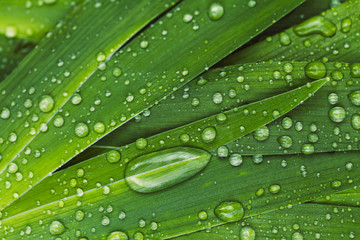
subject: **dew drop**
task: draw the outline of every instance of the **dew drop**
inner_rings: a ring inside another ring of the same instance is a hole
[[[54,117],[53,124],[55,127],[62,127],[64,124],[64,118],[62,116],[58,115]]]
[[[45,113],[49,112],[53,109],[54,105],[54,100],[51,96],[47,95],[43,95],[45,96],[42,96],[39,103],[39,107],[41,111]]]
[[[241,203],[239,202],[232,201],[228,201],[226,202],[221,203],[215,208],[214,212],[217,218],[218,217],[221,221],[228,222],[235,222],[241,220],[244,216],[244,209]]]
[[[284,148],[290,148],[292,146],[293,142],[291,137],[290,136],[286,136],[286,135],[284,136],[280,136],[277,140],[280,145]]]
[[[351,18],[346,18],[342,20],[341,25],[341,32],[346,33],[350,32],[352,26],[352,22]]]
[[[291,40],[289,36],[286,32],[283,32],[279,34],[279,36],[280,44],[284,46],[287,46],[291,44]]]
[[[311,62],[306,65],[305,68],[305,74],[308,78],[313,79],[315,80],[320,79],[325,77],[327,72],[325,64],[321,62],[315,61],[316,62]]]
[[[215,128],[213,127],[207,127],[202,131],[201,136],[202,140],[206,143],[209,143],[214,141],[216,137],[217,133]]]
[[[345,109],[341,107],[334,107],[332,108],[331,108],[329,112],[329,116],[332,121],[337,123],[341,122],[345,119],[346,115]]]
[[[109,163],[115,163],[120,161],[121,157],[121,156],[120,152],[115,150],[112,150],[108,152],[107,151],[106,158]]]
[[[256,238],[256,234],[255,230],[249,227],[243,227],[240,231],[240,240],[255,240]]]
[[[350,65],[350,73],[351,77],[358,78],[360,78],[360,63],[353,63],[351,64]]]
[[[339,98],[337,94],[335,93],[330,93],[328,96],[328,102],[333,105],[337,103]]]
[[[208,215],[206,211],[200,211],[198,214],[198,218],[201,220],[206,220],[208,217]]]
[[[218,157],[223,158],[227,157],[229,152],[229,149],[225,146],[221,146],[217,149],[217,153]]]
[[[77,105],[81,103],[82,99],[81,95],[77,93],[73,94],[73,95],[71,99],[71,103],[75,105]]]
[[[273,194],[276,194],[280,192],[281,188],[281,186],[277,184],[274,184],[269,187],[269,192]]]
[[[270,133],[269,128],[267,126],[263,126],[259,128],[254,131],[253,134],[254,138],[258,141],[264,141],[269,137]]]
[[[209,18],[213,21],[217,21],[218,20],[222,17],[224,13],[224,9],[222,5],[220,3],[216,2],[214,4],[213,2],[210,6],[208,14]]]
[[[303,144],[301,148],[301,152],[304,154],[310,154],[314,153],[315,149],[313,145],[311,144]]]
[[[302,234],[298,232],[294,232],[296,233],[293,233],[291,239],[294,240],[303,240],[304,239]]]
[[[194,17],[190,14],[185,14],[183,17],[183,21],[186,23],[190,22],[193,18]]]
[[[144,138],[140,138],[136,140],[135,144],[136,148],[141,150],[142,149],[146,148],[147,146],[147,140]]]
[[[3,108],[0,114],[0,117],[3,119],[8,119],[10,116],[10,110],[7,108]]]
[[[88,128],[87,124],[83,123],[78,123],[75,127],[75,133],[78,137],[82,138],[87,136],[89,133],[89,126]]]
[[[128,240],[128,235],[125,233],[121,231],[113,231],[115,232],[111,232],[107,237],[106,240]]]
[[[65,230],[65,226],[59,221],[55,221],[51,222],[49,229],[51,235],[61,235]]]
[[[10,163],[8,167],[8,172],[12,174],[17,172],[18,171],[18,167],[16,163]]]
[[[223,97],[221,93],[218,92],[214,94],[213,97],[213,101],[215,104],[219,104],[222,103],[223,99]]]
[[[192,177],[202,170],[209,162],[211,155],[204,150],[186,147],[176,147],[155,152],[143,155],[130,161],[125,170],[126,181],[130,188],[136,192],[149,193],[164,189],[172,186],[184,181]]]
[[[352,127],[356,130],[360,130],[360,115],[358,114],[354,114],[351,119],[351,123]]]
[[[237,153],[235,153],[231,155],[229,159],[229,161],[231,165],[232,166],[236,167],[241,165],[243,161],[243,159],[241,155]]]
[[[102,122],[98,122],[96,123],[95,123],[94,127],[94,131],[97,133],[101,134],[105,132],[105,126]]]
[[[291,118],[287,117],[285,117],[284,119],[283,117],[282,123],[282,127],[285,129],[289,129],[291,128],[293,123]]]

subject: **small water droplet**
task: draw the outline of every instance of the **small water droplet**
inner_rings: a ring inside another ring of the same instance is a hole
[[[147,140],[144,138],[140,138],[136,140],[135,144],[136,148],[141,150],[142,149],[146,148],[147,146]]]
[[[207,143],[213,142],[215,140],[217,133],[215,128],[213,127],[206,127],[202,132],[201,137],[204,142]]]
[[[303,144],[301,148],[301,152],[304,154],[310,154],[314,153],[315,149],[313,145],[311,144]]]
[[[305,74],[308,78],[313,79],[315,80],[320,79],[325,77],[327,72],[325,64],[321,62],[315,61],[316,62],[311,62],[306,65],[305,68]]]
[[[243,159],[241,155],[237,153],[235,153],[231,155],[229,159],[229,161],[231,165],[232,166],[236,167],[241,165],[243,161]]]
[[[106,240],[127,240],[129,239],[127,234],[121,231],[113,231],[115,232],[111,232],[107,237]]]
[[[112,150],[108,152],[107,151],[106,158],[109,163],[115,163],[120,161],[121,157],[121,156],[120,152],[115,150]]]
[[[49,229],[51,235],[60,235],[65,232],[65,226],[59,221],[55,221],[51,222]]]
[[[54,105],[54,103],[55,103],[53,98],[52,97],[48,95],[43,95],[45,96],[42,96],[39,103],[39,107],[41,111],[45,113],[49,112],[53,109]]]
[[[332,121],[337,123],[341,122],[345,119],[346,115],[345,109],[341,107],[337,107],[339,106],[331,108],[329,112],[329,116]]]
[[[89,126],[88,128],[87,124],[83,123],[78,123],[75,127],[75,133],[78,137],[82,138],[87,136],[89,133]]]
[[[241,203],[239,202],[232,201],[228,201],[222,203],[217,206],[216,207],[214,211],[215,215],[222,221],[227,222],[235,222],[241,220],[244,216],[244,209]]]
[[[213,2],[210,6],[208,14],[209,18],[213,21],[217,21],[218,20],[223,16],[224,12],[224,8],[220,3],[216,2],[214,4]]]
[[[255,240],[256,238],[256,234],[255,230],[249,227],[243,227],[242,229],[241,227],[240,234],[240,240]]]
[[[7,119],[10,117],[10,113],[11,114],[9,109],[7,108],[3,108],[1,112],[0,117],[3,119]]]
[[[276,194],[280,192],[281,188],[281,186],[277,184],[272,184],[274,185],[269,186],[269,192],[273,194]]]
[[[267,126],[263,126],[259,128],[254,131],[253,134],[254,138],[258,141],[264,141],[269,138],[270,133],[269,128]]]

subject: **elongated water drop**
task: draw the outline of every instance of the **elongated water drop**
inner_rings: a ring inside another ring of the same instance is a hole
[[[305,21],[298,25],[293,28],[294,32],[299,36],[306,36],[314,34],[319,34],[323,36],[324,37],[331,37],[335,35],[337,30],[337,29],[336,25],[327,19],[322,16],[315,16]]]
[[[231,201],[227,201],[229,202],[224,202],[220,204],[215,208],[214,212],[217,217],[222,221],[227,222],[235,222],[241,220],[244,216],[244,209],[241,203],[239,202]]]
[[[186,147],[176,147],[144,155],[136,158],[128,164],[125,171],[126,181],[131,189],[138,192],[147,193],[153,192],[164,189],[189,179],[203,169],[209,162],[211,155],[204,150]]]

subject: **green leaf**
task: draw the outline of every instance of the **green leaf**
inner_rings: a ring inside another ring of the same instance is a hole
[[[122,209],[126,209],[127,216],[122,229],[126,229],[129,235],[135,234],[140,217],[146,212],[150,204],[156,204],[156,216],[160,215],[165,221],[158,224],[154,222],[149,225],[152,230],[145,228],[146,232],[152,232],[155,239],[174,236],[188,232],[203,229],[203,225],[193,224],[196,218],[187,216],[187,211],[195,208],[182,211],[169,211],[168,207],[175,203],[171,197],[178,197],[197,204],[206,195],[200,194],[201,198],[192,198],[197,191],[213,192],[213,187],[222,186],[213,183],[214,179],[218,178],[221,184],[230,180],[229,186],[240,187],[234,183],[239,177],[252,178],[249,174],[258,174],[252,168],[260,168],[249,161],[236,162],[250,168],[244,170],[244,174],[240,174],[236,168],[214,156],[202,174],[198,174],[189,181],[184,182],[169,189],[170,185],[163,191],[157,191],[165,188],[156,188],[157,192],[151,190],[149,195],[136,192],[149,192],[141,190],[147,185],[157,186],[158,177],[163,177],[160,173],[165,170],[175,171],[179,170],[179,165],[174,167],[174,163],[167,165],[159,164],[153,159],[161,152],[153,153],[162,149],[173,154],[180,150],[172,147],[184,146],[211,151],[224,144],[243,135],[276,118],[287,112],[305,100],[325,83],[326,79],[314,82],[310,85],[306,85],[289,92],[238,108],[228,111],[223,114],[210,117],[147,139],[138,139],[135,143],[108,152],[95,158],[54,174],[40,183],[11,206],[4,211],[2,223],[5,228],[21,229],[25,227],[22,222],[32,225],[32,221],[37,222],[41,216],[44,210],[55,211],[56,220],[49,216],[44,223],[47,229],[51,228],[55,221],[59,221],[67,228],[76,223],[73,214],[80,206],[81,211],[76,211],[77,215],[91,214],[92,218],[86,219],[92,222],[91,226],[96,226],[100,227],[95,233],[84,229],[90,225],[83,222],[75,227],[83,228],[88,238],[103,237],[109,234],[109,228],[100,228],[106,226],[112,221],[119,221],[119,215]],[[153,171],[146,165],[146,171],[131,170],[129,176],[129,169],[146,161],[155,163]],[[42,234],[49,236],[50,232],[44,232],[35,225],[32,229],[31,237],[35,238]],[[198,155],[197,159],[207,157],[200,152],[198,153],[182,148],[183,151]],[[274,184],[269,187],[273,194],[277,195],[279,189]],[[197,165],[187,165],[184,174],[188,174]],[[159,201],[158,197],[164,198],[164,194],[169,197],[169,204]],[[208,227],[220,224],[220,221],[209,221]],[[273,181],[272,176],[266,175],[262,180]],[[7,233],[8,237],[20,234],[15,231]],[[61,236],[70,236],[74,233],[69,230]],[[255,190],[240,193],[254,195]],[[233,189],[225,188],[222,190],[234,193]],[[218,196],[214,193],[210,198],[218,200]],[[184,195],[180,197],[172,191],[180,193],[179,189]],[[134,187],[132,183],[137,183],[143,188]],[[180,190],[185,186],[192,191],[186,191]],[[149,204],[143,204],[138,201],[146,200]],[[172,178],[173,183],[183,182]],[[253,187],[244,182],[244,187]],[[128,183],[136,193],[129,189]],[[102,204],[100,213],[98,204]],[[97,214],[106,214],[99,218]],[[217,152],[220,158],[223,153]],[[220,172],[215,176],[213,171]],[[41,202],[33,201],[41,198]],[[217,191],[219,195],[225,192]],[[288,201],[284,195],[283,201]],[[268,171],[267,165],[263,170]],[[154,231],[159,227],[161,231]],[[144,184],[140,182],[151,181]],[[130,161],[129,166],[125,164]],[[207,205],[207,201],[202,202]]]
[[[325,37],[320,34],[327,31],[326,27],[319,32],[315,29],[309,29],[311,34],[304,36],[300,36],[295,33],[296,26],[290,28],[281,33],[277,34],[238,52],[229,56],[220,63],[219,66],[224,66],[236,64],[271,60],[286,61],[320,60],[329,61],[356,62],[359,61],[356,49],[359,48],[359,43],[357,34],[359,31],[359,17],[360,1],[348,1],[332,9],[327,11],[320,15],[323,20],[330,24],[325,26],[334,25],[336,26],[335,36]],[[314,28],[318,27],[315,17],[310,20],[305,20],[314,23]]]
[[[94,156],[92,154],[101,153],[106,150],[101,146],[117,146],[127,144],[141,137],[145,137],[159,133],[215,113],[234,107],[238,104],[260,100],[261,97],[269,97],[280,92],[290,90],[312,80],[306,75],[305,67],[312,63],[300,62],[270,62],[266,63],[247,64],[231,66],[207,72],[188,84],[168,98],[144,113],[134,121],[129,122],[121,128],[113,132],[98,142],[92,151],[80,157]],[[264,154],[291,154],[300,153],[308,147],[314,147],[314,152],[323,152],[353,150],[359,149],[359,142],[357,136],[360,126],[357,120],[360,95],[355,95],[359,91],[358,84],[359,78],[352,77],[353,73],[349,64],[333,63],[324,64],[327,70],[326,76],[333,80],[319,90],[315,96],[282,118],[278,119],[264,127],[229,144],[230,148],[237,149],[238,145],[242,146],[241,154],[245,155]],[[344,110],[344,119],[334,119],[334,114],[330,114],[337,109]],[[265,139],[258,136],[262,130],[269,131],[269,135]],[[220,101],[215,100],[216,95],[223,100]],[[166,112],[166,121],[164,121],[164,112]],[[200,85],[207,80],[206,85]],[[175,105],[177,111],[172,111]]]
[[[349,239],[355,239],[360,233],[358,229],[358,220],[360,217],[360,208],[341,206],[330,206],[314,204],[302,204],[280,211],[270,212],[254,217],[246,219],[242,222],[233,223],[224,225],[207,230],[175,238],[179,240],[204,239],[218,240],[229,239],[247,240],[254,239],[333,239],[335,240],[344,238]],[[254,237],[249,237],[249,235]]]
[[[274,1],[266,0],[251,8],[245,3],[237,5],[230,1],[221,7],[192,1],[183,1],[130,42],[107,62],[103,62],[132,35],[170,5],[153,3],[149,6],[147,0],[140,4],[129,0],[127,12],[131,11],[137,18],[118,18],[118,12],[125,7],[117,2],[108,2],[100,7],[91,3],[78,12],[77,16],[57,31],[53,36],[59,43],[59,51],[52,47],[52,41],[43,41],[45,51],[42,46],[31,53],[0,87],[4,95],[0,96],[6,116],[10,117],[0,121],[8,127],[0,129],[0,134],[6,138],[0,149],[3,159],[0,166],[3,170],[0,176],[7,188],[2,189],[0,207],[3,208],[15,200],[50,173],[106,134],[124,123],[146,108],[151,106],[195,77],[235,49],[297,5],[302,1]],[[196,18],[196,27],[184,21],[184,16],[194,9],[198,9],[199,14]],[[5,168],[16,164],[23,177],[22,181],[17,181],[15,176],[5,172]],[[113,18],[92,19],[94,12],[99,15],[116,16]],[[190,64],[200,51],[202,57],[194,64]],[[87,25],[94,22],[94,30],[88,31]],[[23,119],[18,118],[18,112],[22,113]],[[57,58],[66,55],[66,60]],[[222,7],[226,13],[218,12]],[[257,13],[264,17],[257,19]],[[26,107],[34,106],[27,112]],[[15,99],[19,104],[11,104]],[[83,46],[84,36],[87,41]],[[61,31],[69,31],[66,35]],[[18,87],[20,79],[22,84]],[[74,62],[72,56],[76,58]]]
[[[53,33],[25,58],[19,66],[4,82],[0,83],[2,104],[1,111],[1,124],[8,127],[0,129],[1,142],[0,153],[2,160],[0,164],[1,173],[0,178],[3,184],[8,186],[1,189],[2,194],[0,208],[4,207],[63,163],[66,159],[49,156],[45,153],[54,154],[53,148],[62,148],[61,144],[51,144],[52,140],[48,136],[54,134],[58,141],[58,134],[63,135],[66,123],[71,125],[70,127],[73,133],[74,123],[63,117],[69,117],[67,110],[60,110],[62,106],[87,78],[119,47],[125,43],[134,34],[160,13],[170,7],[162,2],[155,2],[150,5],[145,1],[141,3],[134,3],[130,1],[125,5],[128,13],[143,11],[138,17],[130,19],[114,18],[102,18],[96,21],[91,17],[94,13],[116,15],[125,6],[112,2],[108,2],[99,7],[90,2],[77,12],[77,17],[72,19]],[[6,168],[10,162],[17,165],[24,178],[23,181],[18,181],[12,176],[8,176]],[[105,87],[95,74],[91,76],[98,85]],[[53,40],[57,42],[58,50],[52,47]],[[74,151],[68,152],[71,158],[78,152]],[[92,32],[87,29],[87,24],[92,24]],[[48,167],[44,165],[42,161],[49,163]],[[63,139],[64,144],[70,139]],[[67,105],[73,105],[70,100]],[[60,111],[65,111],[55,116]],[[52,159],[51,164],[47,159]],[[123,32],[119,36],[118,31]],[[89,112],[89,108],[83,111]],[[11,182],[11,188],[7,183]],[[53,122],[49,123],[52,118]]]
[[[10,0],[2,0],[0,6],[1,17],[0,28],[0,34],[10,38],[26,39],[35,42],[40,41],[46,33],[46,32],[51,30],[59,20],[70,14],[82,5],[85,0],[54,0],[36,1],[18,0],[14,1]]]
[[[330,195],[323,198],[317,199],[313,201],[312,202],[312,203],[316,203],[332,205],[337,205],[348,206],[359,207],[360,205],[360,191],[358,187],[357,188],[353,187],[355,188],[335,194]]]

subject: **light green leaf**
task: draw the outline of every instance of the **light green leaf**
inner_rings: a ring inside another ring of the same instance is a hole
[[[213,191],[214,187],[220,186],[224,183],[231,184],[222,190],[231,193],[239,193],[229,186],[240,187],[237,183],[238,177],[252,179],[251,174],[255,174],[260,168],[249,161],[242,163],[242,159],[238,159],[236,166],[248,166],[240,176],[237,168],[220,159],[225,152],[216,151],[219,158],[214,156],[211,160],[203,173],[195,175],[190,181],[186,181],[169,189],[170,185],[164,191],[157,191],[165,188],[156,188],[156,193],[151,189],[150,194],[136,193],[137,192],[149,192],[133,186],[134,181],[143,189],[150,189],[145,186],[159,186],[157,176],[163,178],[163,174],[157,175],[158,171],[162,172],[163,168],[174,172],[180,169],[172,164],[166,165],[155,165],[158,169],[142,171],[129,171],[125,164],[130,161],[129,167],[133,168],[132,160],[139,164],[146,161],[153,162],[152,158],[161,153],[151,154],[162,149],[168,149],[172,154],[176,153],[176,146],[185,146],[210,151],[214,150],[219,146],[239,137],[282,115],[301,103],[324,84],[328,80],[319,80],[309,85],[303,86],[292,91],[229,111],[223,114],[210,117],[176,129],[145,139],[139,139],[133,144],[109,151],[108,153],[59,172],[41,182],[11,206],[4,211],[2,223],[5,228],[21,229],[25,227],[24,222],[33,226],[32,222],[37,222],[42,216],[42,212],[47,210],[57,212],[54,216],[46,219],[44,223],[46,228],[50,229],[54,221],[60,221],[67,230],[62,236],[70,236],[74,234],[68,226],[75,224],[76,228],[81,228],[89,238],[103,237],[116,230],[117,226],[102,228],[109,225],[111,221],[122,221],[121,210],[125,211],[127,216],[122,227],[131,237],[138,229],[139,219],[146,218],[144,209],[154,209],[150,205],[156,203],[155,220],[142,230],[147,234],[153,232],[153,239],[175,236],[184,233],[202,229],[204,225],[192,224],[197,222],[196,217],[188,217],[188,211],[193,212],[195,206],[201,202],[206,205],[210,203],[202,200],[208,191],[217,202],[222,191]],[[190,208],[179,212],[179,206],[171,211],[167,208],[175,203],[172,197],[187,199],[188,203],[195,204]],[[32,229],[31,237],[48,236],[51,232],[45,232],[34,225]],[[84,219],[79,226],[73,215],[75,210],[80,210],[74,213],[83,216],[91,214],[92,218],[86,218],[91,224],[86,224]],[[277,195],[281,188],[279,179],[276,184],[269,185],[271,193]],[[285,198],[268,207],[272,209],[289,200]],[[256,190],[245,189],[241,194],[253,195]],[[191,160],[192,165],[186,165],[187,170],[183,173],[191,172],[195,166]],[[265,174],[263,178],[258,178],[267,181],[274,181],[273,177]],[[252,188],[260,186],[249,185],[244,180],[242,188]],[[209,220],[208,227],[222,223]],[[96,232],[85,230],[90,226],[98,228]],[[199,198],[193,198],[194,192],[202,191]],[[268,209],[267,204],[261,200],[258,205]],[[8,232],[7,236],[16,236],[19,232]],[[191,150],[200,160],[202,153],[196,153]],[[170,198],[159,201],[158,197],[164,198],[164,194]],[[149,204],[141,204],[142,199],[146,200]],[[169,179],[175,183],[179,183],[178,179]],[[181,197],[172,191],[182,192]],[[158,216],[163,219],[161,223],[157,222]],[[185,186],[192,191],[181,190]],[[268,166],[263,166],[263,170],[268,171]],[[288,173],[277,175],[282,178]],[[137,162],[139,156],[145,159]],[[153,155],[149,157],[143,155],[148,153]],[[129,189],[128,183],[136,192]],[[38,203],[33,199],[42,199]],[[255,211],[261,211],[259,206]],[[153,177],[147,178],[148,173]],[[284,195],[286,190],[282,187]],[[321,163],[315,166],[321,167]],[[124,179],[125,170],[127,175]],[[170,201],[168,205],[165,201]],[[246,213],[251,215],[251,211]]]
[[[348,206],[359,207],[360,205],[360,192],[359,187],[353,189],[330,195],[323,198],[312,201],[313,203],[317,203],[333,205],[337,205]],[[348,164],[348,167],[350,167],[350,164]]]
[[[186,85],[173,95],[147,111],[133,121],[129,122],[121,128],[113,132],[98,142],[92,151],[80,157],[92,156],[97,153],[102,153],[105,149],[101,146],[117,146],[127,144],[139,138],[155,134],[224,110],[234,107],[240,103],[246,103],[258,100],[262,97],[269,97],[282,91],[286,91],[311,81],[305,69],[313,63],[301,62],[270,62],[266,63],[247,64],[231,66],[206,72],[194,81]],[[356,64],[327,63],[323,65],[327,69],[326,76],[333,79],[323,87],[319,91],[314,97],[282,118],[278,119],[264,127],[229,144],[230,149],[242,146],[241,154],[245,155],[264,154],[291,154],[300,153],[307,147],[314,147],[314,152],[323,152],[353,150],[360,149],[357,134],[360,129],[358,110],[360,103],[360,96],[358,84],[359,78],[353,77],[352,69]],[[335,119],[333,111],[337,109],[344,110],[343,118]],[[262,130],[269,131],[268,137],[263,138],[257,136]],[[168,118],[164,121],[164,112]],[[206,85],[200,85],[207,80]],[[172,111],[176,105],[176,111]]]
[[[161,2],[160,7],[156,2],[149,6],[147,0],[142,4],[129,1],[128,6],[137,18],[120,18],[117,13],[124,7],[117,2],[109,2],[98,8],[96,4],[91,3],[78,12],[77,17],[66,25],[64,30],[69,29],[69,34],[61,34],[62,28],[53,36],[63,38],[59,43],[64,45],[71,42],[72,47],[79,47],[79,51],[72,49],[58,51],[50,46],[51,41],[44,41],[46,51],[41,47],[31,53],[0,87],[4,95],[0,96],[7,119],[0,120],[8,127],[0,129],[0,134],[6,139],[0,148],[3,158],[0,166],[3,170],[0,178],[7,187],[1,191],[0,207],[4,207],[15,200],[50,173],[106,134],[118,127],[148,107],[150,107],[177,89],[247,41],[261,30],[302,2],[300,1],[275,1],[265,0],[252,8],[245,3],[237,5],[230,1],[221,6],[190,1],[183,1],[139,35],[112,57],[110,61],[104,62],[122,44],[149,21],[171,5]],[[17,181],[15,175],[9,175],[4,170],[10,166],[10,162],[17,165],[23,177],[22,181]],[[184,15],[197,8],[200,14],[196,18],[196,27],[184,21]],[[88,32],[87,26],[92,20],[103,32]],[[101,18],[104,22],[89,17],[95,12],[99,15],[108,15],[114,18]],[[91,41],[82,46],[83,34]],[[56,59],[65,55],[63,51],[67,52],[66,59]],[[196,58],[199,51],[203,52],[200,59]],[[22,83],[19,87],[16,79],[21,79]],[[19,119],[18,112],[25,118]],[[195,56],[196,64],[191,64]],[[19,104],[11,104],[15,99]],[[259,14],[264,18],[253,17]],[[95,66],[99,69],[94,74]],[[91,49],[84,49],[90,45]],[[142,10],[141,14],[135,13]]]

